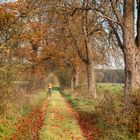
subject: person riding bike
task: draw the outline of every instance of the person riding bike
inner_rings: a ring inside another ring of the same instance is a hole
[[[52,86],[53,86],[51,82],[49,82],[48,85],[48,93],[51,94],[52,92]]]

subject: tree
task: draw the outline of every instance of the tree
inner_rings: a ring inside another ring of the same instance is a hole
[[[119,1],[115,0],[103,1],[102,0],[97,2],[96,1],[92,3],[92,2],[89,1],[88,5],[84,10],[87,8],[96,12],[101,18],[102,20],[103,18],[107,24],[108,22],[108,29],[107,33],[111,28],[111,32],[113,32],[117,40],[118,44],[124,55],[125,69],[125,92],[127,93],[132,90],[134,89],[138,89],[140,85],[140,57],[139,59],[140,53],[139,49],[140,43],[140,18],[139,13],[140,15],[139,5],[139,1],[137,0],[123,0]],[[135,26],[135,18],[137,18],[137,23]],[[103,26],[106,24],[102,24]],[[137,8],[134,7],[138,6],[137,7]]]
[[[103,37],[104,32],[99,22],[97,22],[97,16],[92,13],[91,11],[85,10],[80,11],[76,12],[77,9],[79,9],[74,7],[86,7],[89,1],[85,0],[83,2],[77,1],[73,4],[72,2],[71,6],[71,10],[69,4],[68,7],[67,14],[68,12],[70,16],[66,16],[66,21],[68,30],[73,41],[75,47],[80,58],[85,65],[86,66],[87,78],[88,84],[89,94],[95,97],[97,96],[96,93],[95,72],[95,62],[100,63],[102,63],[105,57],[104,52],[104,46],[103,48],[101,41],[105,42],[104,38]]]

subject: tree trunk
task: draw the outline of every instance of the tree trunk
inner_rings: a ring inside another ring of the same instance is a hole
[[[76,67],[75,72],[75,87],[79,86],[79,69],[80,68]]]
[[[136,90],[140,88],[140,57],[139,57],[140,55],[137,55],[140,53],[136,51],[135,48],[132,47],[131,49],[127,49],[126,53],[125,51],[125,57],[124,55],[125,61],[125,93],[129,93],[132,90]]]
[[[72,73],[71,78],[71,90],[75,89],[74,88],[74,78]]]
[[[78,67],[77,67],[73,69],[71,73],[71,88],[72,90],[78,86],[79,84],[79,71]]]
[[[95,98],[97,97],[96,88],[95,73],[94,64],[94,60],[92,59],[93,57],[92,50],[92,46],[90,42],[90,40],[88,40],[86,46],[87,44],[87,53],[88,63],[86,64],[87,72],[88,87],[89,93],[91,95]]]
[[[136,70],[135,68],[136,72],[136,85],[137,89],[140,89],[140,53],[139,49],[136,53],[135,57],[136,59],[135,66]]]
[[[95,98],[97,97],[96,88],[95,75],[94,62],[93,57],[92,46],[91,41],[92,43],[92,37],[94,36],[89,36],[88,29],[88,20],[87,15],[88,17],[88,11],[84,11],[83,14],[82,22],[83,24],[83,29],[84,39],[86,51],[86,55],[87,61],[85,64],[86,64],[87,74],[88,88],[90,96],[91,95]],[[88,0],[84,0],[83,3],[83,5],[87,6],[88,4]]]
[[[137,47],[135,43],[134,19],[134,0],[128,0],[130,1],[125,1],[125,5],[124,10],[125,8],[124,15],[124,26],[123,30],[124,36],[124,51],[125,69],[125,93],[127,93],[134,89],[138,89],[140,85],[140,65],[139,52]]]
[[[140,1],[138,0],[137,0],[138,4],[137,2],[138,6],[137,4],[138,11],[138,15],[137,26],[137,50],[135,58],[136,56],[136,65],[135,63],[136,69],[136,84],[139,89],[140,87]]]
[[[88,86],[89,94],[93,96],[95,99],[97,96],[96,91],[96,87],[95,76],[94,63],[92,62],[88,62],[90,63],[86,64],[87,72],[87,76]]]

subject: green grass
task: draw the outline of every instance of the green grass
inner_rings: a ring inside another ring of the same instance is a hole
[[[42,106],[43,103],[47,97],[47,96],[46,92],[42,92],[44,91],[34,94],[30,95],[30,96],[27,102],[24,102],[26,103],[22,106],[22,110],[17,110],[17,112],[15,113],[13,113],[6,118],[8,119],[3,118],[2,120],[4,121],[0,122],[0,140],[4,140],[9,138],[10,137],[14,134],[15,134],[17,130],[16,127],[15,123],[16,125],[18,121],[17,116],[18,115],[20,114],[21,117],[25,117],[26,116],[34,109],[38,106]]]
[[[98,97],[97,99],[89,98],[89,96],[83,96],[82,92],[82,90],[80,94],[80,90],[76,93],[69,91],[65,91],[62,93],[63,95],[79,113],[87,122],[92,131],[95,127],[102,130],[102,134],[101,135],[97,132],[93,132],[94,139],[101,140],[99,139],[108,140],[136,140],[136,136],[132,133],[129,125],[127,125],[126,121],[129,120],[130,115],[129,117],[128,112],[125,113],[127,114],[122,114],[122,108],[124,103],[123,100],[123,84],[106,84],[98,83],[97,86]],[[90,120],[93,116],[96,121],[96,127],[95,125],[95,121]]]
[[[55,90],[60,91],[60,87],[55,86],[54,88],[53,86],[53,90]]]
[[[2,123],[1,125],[0,123],[0,139],[3,140],[8,137],[9,137],[16,132],[16,128],[13,127],[15,123],[15,121],[12,122],[11,120],[7,120],[7,121]]]
[[[52,97],[51,97],[49,102],[47,114],[45,118],[45,124],[43,128],[41,129],[40,136],[40,140],[71,140],[75,139],[84,140],[84,136],[83,138],[81,130],[80,128],[72,113],[70,112],[64,99],[57,91],[53,92]]]
[[[69,91],[65,91],[67,92],[62,92],[62,94],[73,107],[77,110],[81,112],[84,111],[89,112],[93,112],[95,103],[97,102],[95,101],[94,100],[89,98],[87,98],[83,97],[85,96],[78,96],[74,94],[70,94]]]
[[[29,113],[30,112],[38,106],[42,106],[43,103],[47,97],[48,96],[46,92],[45,91],[41,91],[41,92],[34,94],[31,95],[31,96],[26,103],[25,105],[24,103],[21,113],[22,116],[27,116]]]
[[[108,83],[98,83],[97,86],[97,91],[100,92],[111,93],[115,95],[120,94],[124,93],[123,92],[123,90],[124,84],[120,84]]]

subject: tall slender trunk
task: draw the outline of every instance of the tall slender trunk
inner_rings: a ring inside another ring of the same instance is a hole
[[[135,44],[127,44],[127,47],[130,46],[128,47],[130,48],[126,48],[126,50],[124,55],[125,65],[125,93],[127,93],[131,91],[132,90],[136,90],[140,88],[140,52],[136,50],[138,49],[132,46],[135,46]]]
[[[76,67],[75,72],[75,87],[79,86],[79,67]]]
[[[136,88],[136,84],[135,86],[136,82],[136,78],[135,80],[136,77],[135,68],[135,61],[133,59],[134,57],[133,56],[135,55],[131,54],[129,56],[128,52],[126,55],[125,53],[125,93],[127,93],[133,89]]]
[[[123,30],[124,36],[124,51],[125,69],[125,93],[127,93],[134,89],[138,89],[140,85],[140,60],[138,48],[135,43],[134,19],[134,0],[130,0],[125,2],[124,6],[125,4],[124,10],[125,8],[124,15],[124,26]]]
[[[72,68],[71,77],[71,88],[72,90],[78,86],[79,84],[79,68],[77,67],[73,69]]]
[[[95,75],[94,62],[93,57],[92,46],[91,41],[92,43],[92,39],[90,39],[94,36],[89,36],[88,25],[88,11],[84,11],[83,14],[82,22],[83,24],[83,29],[84,39],[86,51],[86,55],[87,61],[85,64],[86,64],[87,73],[87,77],[88,85],[89,94],[96,98],[97,97],[96,88]],[[88,0],[84,0],[83,3],[84,6],[88,6]]]
[[[136,64],[135,62],[136,72],[136,85],[137,89],[140,89],[140,51],[137,51],[135,58],[136,58]]]
[[[92,46],[90,42],[90,39],[88,43],[87,41],[87,53],[88,63],[86,64],[87,72],[88,83],[88,87],[90,95],[91,95],[96,98],[97,96],[96,87],[95,74],[94,61],[92,57],[93,57],[92,50]]]
[[[136,83],[138,88],[140,88],[140,1],[138,0],[137,1],[138,14],[137,12],[138,16],[137,25],[137,45],[136,60],[136,65],[135,63],[136,69],[136,74],[137,72],[136,77]]]
[[[71,78],[71,90],[75,89],[74,88],[74,78],[72,73]]]
[[[97,97],[96,88],[95,75],[94,63],[92,62],[90,62],[86,64],[87,74],[88,88],[90,96],[91,94],[95,99]]]

